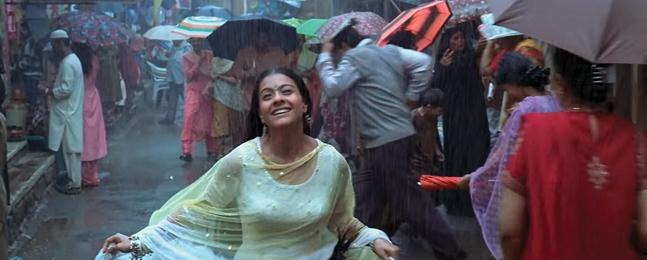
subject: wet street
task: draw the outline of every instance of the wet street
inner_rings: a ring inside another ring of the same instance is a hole
[[[36,260],[59,259],[72,260],[93,259],[105,239],[114,233],[133,234],[147,225],[149,216],[177,191],[194,181],[212,165],[206,159],[206,151],[203,143],[196,144],[193,163],[186,165],[178,159],[180,152],[180,144],[181,120],[177,120],[175,126],[161,126],[156,123],[162,116],[164,110],[142,106],[129,121],[109,132],[109,156],[100,161],[101,187],[85,189],[81,195],[71,196],[61,195],[52,189],[34,219],[24,232],[16,255],[26,260]],[[470,259],[489,259],[489,254],[483,243],[477,223],[474,219],[451,219],[449,220],[456,230],[461,243],[470,254]],[[413,241],[404,234],[408,233],[405,226],[394,239],[402,251],[402,259],[416,260],[431,259],[431,252],[424,243]]]

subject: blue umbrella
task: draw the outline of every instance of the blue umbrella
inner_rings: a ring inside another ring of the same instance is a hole
[[[210,6],[204,6],[200,8],[196,14],[196,16],[200,16],[215,17],[222,18],[228,20],[232,18],[232,15],[230,11],[225,8],[212,5],[208,5]]]

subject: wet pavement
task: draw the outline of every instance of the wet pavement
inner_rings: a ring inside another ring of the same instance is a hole
[[[177,158],[181,151],[180,147],[181,119],[173,126],[161,126],[156,123],[164,113],[164,109],[155,109],[140,106],[136,114],[126,123],[113,129],[109,134],[109,155],[100,161],[101,181],[100,187],[84,189],[83,194],[76,196],[66,196],[53,191],[49,194],[18,244],[19,248],[16,255],[26,260],[93,259],[107,237],[116,233],[133,234],[146,226],[150,215],[175,193],[201,176],[212,165],[206,159],[206,151],[203,143],[196,144],[193,164],[185,164]],[[460,242],[470,254],[470,259],[489,259],[489,254],[483,243],[477,223],[474,219],[449,218],[450,222],[457,231]],[[412,240],[407,237],[407,229],[403,228],[393,240],[401,247],[403,255],[400,259],[418,260],[434,258],[423,242]]]

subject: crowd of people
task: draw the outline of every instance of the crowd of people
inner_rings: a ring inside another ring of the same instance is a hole
[[[175,195],[151,217],[149,226],[131,236],[118,235],[108,238],[97,259],[107,254],[112,258],[177,259],[397,259],[400,250],[389,239],[404,222],[413,227],[415,234],[432,246],[436,259],[466,259],[468,255],[437,208],[442,203],[450,215],[477,217],[490,250],[496,259],[637,259],[637,252],[647,248],[647,178],[644,161],[644,132],[635,131],[632,123],[610,112],[606,104],[610,84],[604,80],[605,66],[593,64],[573,54],[554,47],[550,72],[543,63],[544,52],[529,39],[514,37],[470,45],[462,28],[446,29],[441,37],[440,56],[435,63],[429,55],[409,49],[413,44],[405,39],[380,48],[350,25],[324,44],[312,73],[295,73],[291,55],[273,47],[264,33],[232,62],[202,49],[201,39],[189,40],[194,49],[181,56],[187,85],[181,160],[191,162],[193,142],[206,139],[209,156],[219,160],[204,176]],[[459,190],[441,192],[437,199],[418,186],[422,174],[460,177]],[[510,105],[487,108],[486,91],[491,81],[507,93]],[[236,148],[228,153],[220,148],[227,133],[232,136],[242,132],[247,134],[231,142]],[[501,131],[490,125],[501,117]],[[311,116],[319,108],[323,122]],[[442,117],[443,139],[436,127]],[[603,210],[597,205],[613,205],[613,210]],[[323,97],[314,96],[318,86],[323,90]],[[321,98],[321,107],[313,107],[313,100]],[[346,113],[342,118],[326,109]]]
[[[288,54],[273,44],[267,32],[258,32],[233,61],[212,55],[201,38],[174,41],[168,49],[157,49],[152,57],[159,57],[167,71],[167,110],[160,125],[174,124],[180,98],[185,97],[180,160],[192,163],[194,143],[204,141],[214,166],[198,180],[175,195],[150,218],[149,226],[130,236],[118,234],[107,239],[97,259],[171,259],[398,259],[400,249],[389,240],[404,222],[411,226],[416,236],[429,243],[437,259],[468,259],[468,253],[459,245],[454,232],[437,208],[441,203],[451,216],[477,217],[488,247],[495,259],[637,259],[639,250],[647,250],[647,176],[644,159],[645,134],[607,107],[610,85],[605,78],[607,66],[593,63],[556,47],[546,52],[531,39],[520,36],[472,42],[463,27],[447,28],[441,35],[437,57],[413,50],[413,36],[406,33],[394,37],[389,45],[381,47],[355,29],[352,21],[323,44],[314,68],[301,68],[298,59],[307,46]],[[141,81],[131,43],[99,50],[71,42],[65,30],[51,32],[51,46],[60,60],[55,82],[37,84],[50,99],[49,148],[57,153],[58,170],[67,174],[58,180],[56,190],[68,194],[80,194],[82,187],[99,185],[97,160],[107,155],[104,117],[126,105]],[[418,184],[422,175],[460,178],[459,189],[430,194]],[[488,103],[487,86],[492,82],[498,89]],[[544,53],[551,55],[550,71],[544,63]],[[442,138],[437,125],[442,119]],[[123,79],[123,85],[108,81]],[[100,84],[118,87],[102,88]]]

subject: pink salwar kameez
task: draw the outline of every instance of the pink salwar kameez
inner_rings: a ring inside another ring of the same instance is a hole
[[[99,92],[95,84],[100,65],[98,57],[92,55],[92,60],[93,68],[91,74],[84,77],[85,92],[84,107],[84,127],[83,152],[81,153],[82,165],[82,186],[99,186],[98,169],[97,161],[106,156],[107,152],[106,132],[105,125]]]
[[[183,56],[183,64],[185,72],[186,80],[184,123],[181,136],[182,146],[182,150],[184,154],[192,154],[194,142],[206,140],[207,152],[214,153],[217,151],[218,139],[211,136],[211,128],[213,121],[213,99],[211,95],[203,96],[202,93],[211,83],[211,78],[203,74],[200,69],[200,55],[194,52],[189,52]],[[207,57],[206,61],[202,66],[209,69],[206,71],[211,71],[211,66],[212,53],[205,50]]]

